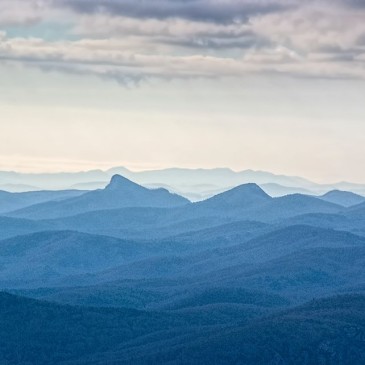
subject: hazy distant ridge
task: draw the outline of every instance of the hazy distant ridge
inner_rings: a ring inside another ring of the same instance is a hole
[[[321,195],[331,190],[346,190],[365,196],[365,184],[358,184],[343,182],[331,184],[318,184],[302,177],[281,175],[263,171],[246,170],[237,172],[227,168],[205,169],[195,169],[173,168],[158,170],[141,171],[135,172],[122,167],[116,167],[105,171],[94,170],[84,172],[66,173],[31,174],[12,172],[0,172],[0,189],[11,191],[76,189],[87,190],[92,190],[105,187],[113,175],[118,174],[147,187],[162,187],[186,197],[193,201],[204,199],[241,184],[250,183],[255,183],[261,186],[270,196],[282,196],[287,194],[302,193]]]

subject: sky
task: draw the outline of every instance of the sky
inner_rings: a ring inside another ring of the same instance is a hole
[[[134,170],[180,167],[199,168],[228,167],[235,170],[254,169],[307,177],[318,182],[350,181],[364,183],[365,129],[365,0],[255,0],[0,0],[0,170],[33,172],[75,171],[123,165]]]

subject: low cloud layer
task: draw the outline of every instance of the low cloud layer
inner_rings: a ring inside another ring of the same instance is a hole
[[[244,0],[164,0],[153,1],[109,0],[104,1],[88,0],[2,0],[0,4],[0,59],[49,70],[96,75],[115,79],[123,83],[138,82],[147,78],[194,78],[239,77],[253,73],[277,73],[300,77],[349,78],[365,79],[365,6],[363,1],[310,1],[306,2],[277,0],[250,1]],[[45,36],[47,28],[61,29],[54,39]]]
[[[237,0],[158,0],[152,1],[130,0],[108,0],[104,1],[96,0],[63,0],[62,4],[67,6],[82,14],[109,14],[113,16],[121,16],[142,19],[167,19],[176,18],[197,21],[201,21],[219,23],[225,24],[240,21],[247,21],[251,15],[269,13],[279,11],[286,9],[289,4],[284,1],[283,2],[266,0],[257,1]]]

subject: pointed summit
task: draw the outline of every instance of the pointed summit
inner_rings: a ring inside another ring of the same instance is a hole
[[[176,194],[173,194],[164,189],[148,189],[120,175],[114,175],[111,179],[110,183],[104,189],[91,191],[75,198],[59,201],[53,201],[45,203],[40,206],[36,205],[22,209],[12,213],[17,217],[26,217],[30,216],[40,218],[57,218],[70,216],[84,213],[92,211],[138,207],[155,208],[168,208],[182,206],[190,203],[188,200]]]
[[[131,188],[144,190],[147,189],[143,187],[126,178],[121,175],[115,174],[117,175],[113,175],[111,179],[109,184],[105,187],[105,190],[112,190],[131,189]]]
[[[229,192],[237,194],[252,194],[264,197],[268,197],[270,196],[266,193],[264,191],[260,186],[255,183],[246,183],[248,184],[243,184],[236,187],[228,191]]]

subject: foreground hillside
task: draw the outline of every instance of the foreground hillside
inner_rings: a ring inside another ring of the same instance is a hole
[[[1,364],[27,364],[31,365],[56,364],[221,364],[232,364],[237,363],[251,365],[270,364],[350,364],[359,365],[364,363],[365,357],[364,347],[365,343],[365,295],[350,295],[334,297],[311,302],[303,306],[295,308],[244,324],[237,323],[229,326],[209,326],[197,316],[193,319],[187,315],[136,311],[127,309],[110,309],[64,306],[0,293],[0,329],[1,333],[0,360]]]

